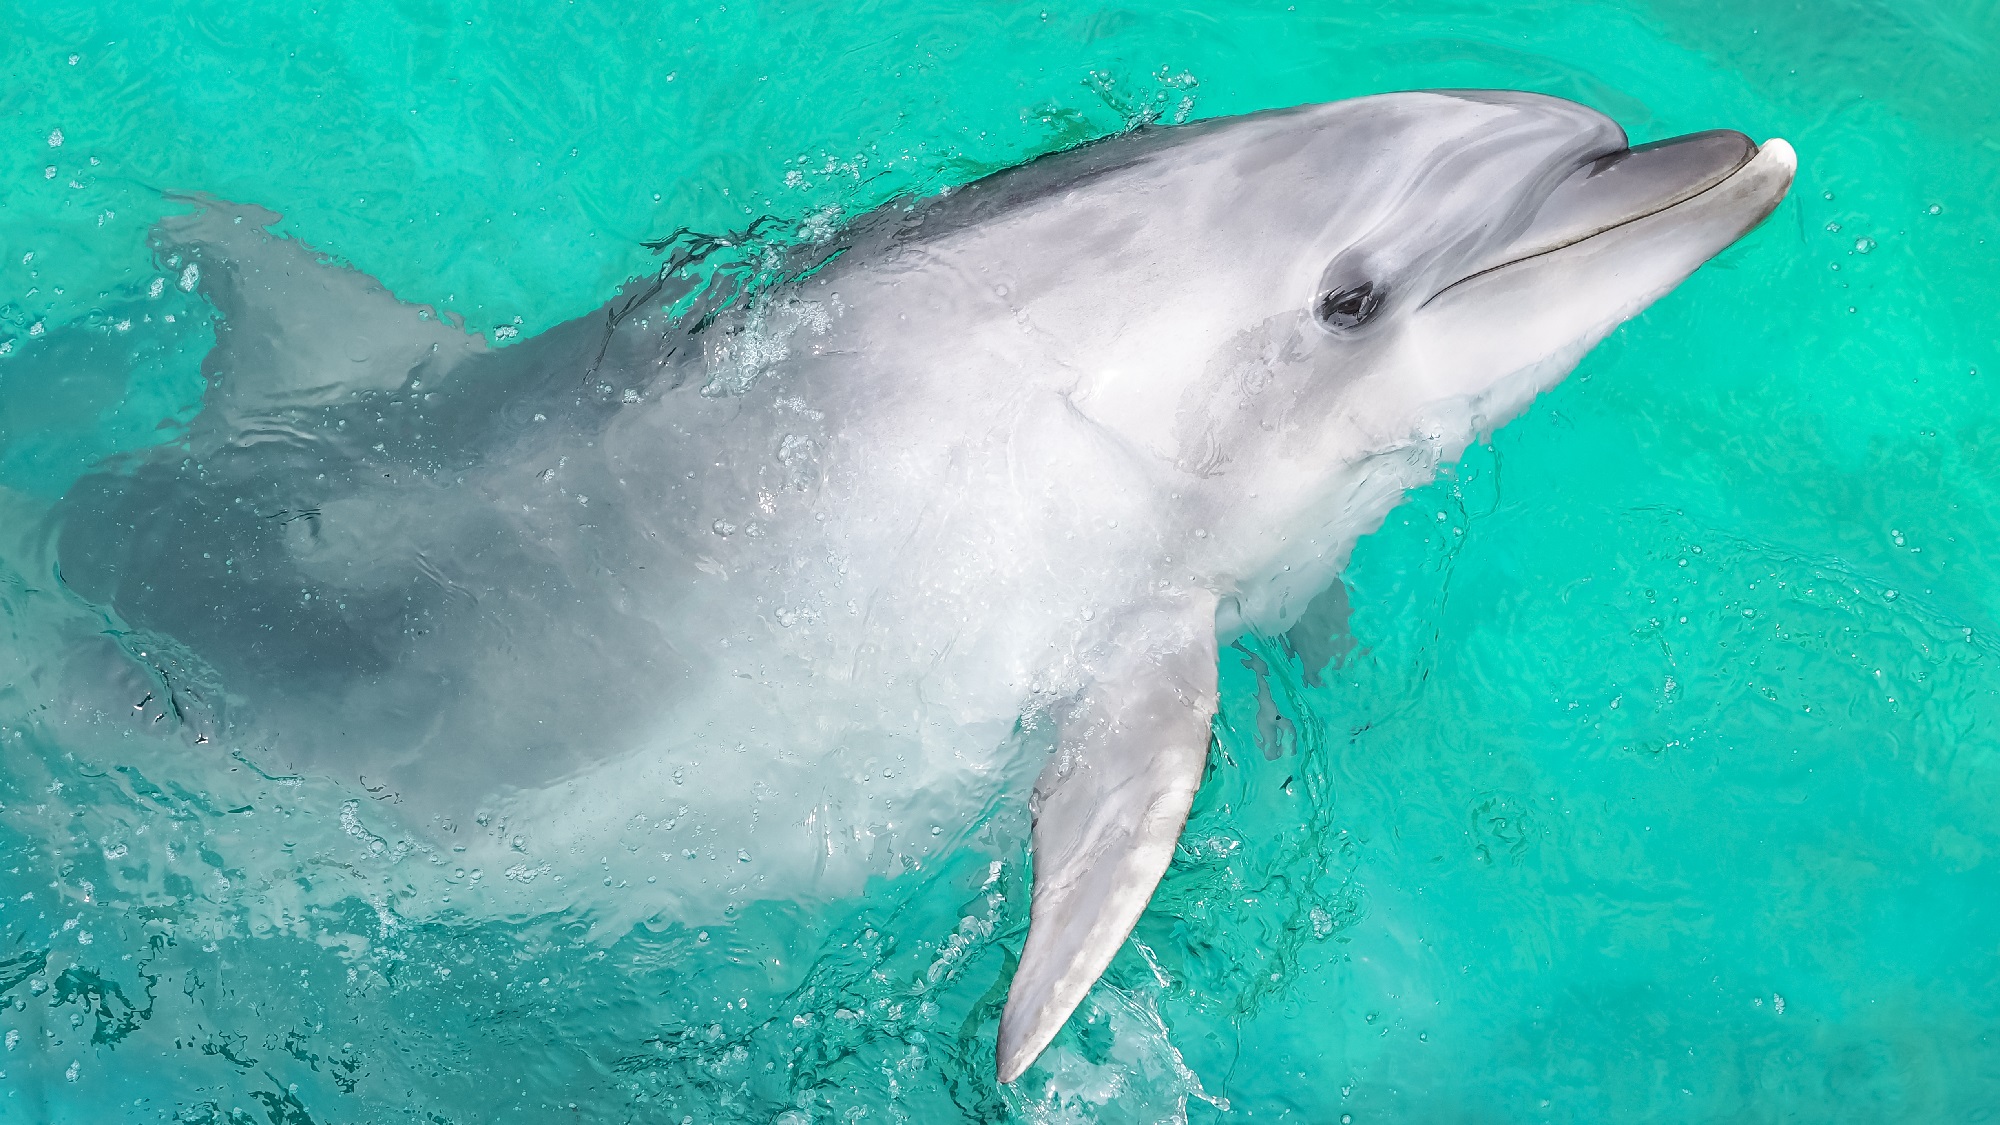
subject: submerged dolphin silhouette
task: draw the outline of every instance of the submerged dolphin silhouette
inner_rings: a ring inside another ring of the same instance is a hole
[[[67,584],[175,649],[207,694],[162,685],[191,732],[393,788],[439,832],[495,841],[524,824],[552,849],[597,849],[660,807],[711,854],[760,858],[661,883],[656,897],[698,911],[713,896],[779,895],[792,871],[843,884],[931,847],[926,830],[1004,790],[1020,746],[1053,745],[1034,788],[1032,920],[1000,1025],[997,1074],[1010,1082],[1041,1053],[1126,938],[1167,866],[1208,756],[1219,638],[1291,628],[1403,494],[1558,381],[1592,345],[1770,214],[1794,174],[1790,147],[1719,131],[1633,148],[1608,117],[1550,97],[1500,92],[1404,93],[1136,132],[1037,160],[942,196],[869,214],[789,262],[790,281],[733,304],[636,282],[606,309],[501,350],[397,302],[377,284],[265,229],[277,216],[218,204],[160,224],[158,252],[219,310],[205,408],[178,443],[111,462],[73,487],[55,515]]]

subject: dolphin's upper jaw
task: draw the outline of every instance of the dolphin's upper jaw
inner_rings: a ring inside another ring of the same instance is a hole
[[[1730,180],[1761,152],[1746,135],[1730,130],[1711,130],[1608,152],[1583,162],[1549,192],[1522,233],[1475,259],[1455,281],[1438,289],[1426,303],[1436,300],[1459,285],[1536,257],[1550,254],[1691,201]]]

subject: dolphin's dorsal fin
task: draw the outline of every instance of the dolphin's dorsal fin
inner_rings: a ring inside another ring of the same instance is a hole
[[[443,373],[467,357],[487,350],[484,339],[442,319],[434,310],[401,302],[376,279],[331,259],[302,242],[270,231],[281,216],[264,208],[236,204],[203,195],[169,197],[196,209],[159,220],[151,235],[158,262],[183,288],[198,289],[218,313],[217,342],[202,365],[209,384],[204,414],[195,425],[239,432],[270,413],[337,402],[363,391],[391,391],[428,372]]]
[[[1178,608],[1164,626],[1155,614],[1125,626],[1130,642],[1093,670],[1096,678],[1062,718],[1059,748],[1035,786],[1033,844],[1033,891],[1029,934],[1010,988],[999,1031],[997,1064],[1001,1082],[1016,1079],[1050,1042],[1131,932],[1170,861],[1206,764],[1217,692],[1214,601]]]

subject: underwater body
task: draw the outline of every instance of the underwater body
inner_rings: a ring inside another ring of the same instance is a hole
[[[86,778],[127,793],[140,807],[193,813],[123,820],[112,803],[94,806],[69,794],[36,807],[10,802],[17,816],[46,816],[51,803],[80,811],[60,823],[90,846],[78,850],[112,868],[69,893],[142,919],[150,931],[130,986],[64,960],[56,946],[26,944],[16,985],[57,1017],[75,1015],[104,1058],[133,1057],[162,1016],[147,981],[174,964],[191,1004],[202,973],[176,958],[220,955],[228,942],[305,942],[346,969],[350,1020],[379,1026],[395,997],[503,1005],[499,1025],[543,1020],[509,993],[587,978],[606,991],[548,1008],[560,1014],[547,1042],[641,1045],[602,1063],[568,1063],[559,1051],[521,1076],[549,1091],[596,1088],[609,1100],[594,1111],[652,1114],[641,1105],[687,1106],[701,1120],[741,1098],[741,1114],[796,1112],[808,1120],[845,1095],[856,1105],[893,1105],[934,1066],[989,1075],[970,1088],[951,1080],[934,1104],[970,1116],[1087,1112],[1105,1120],[1187,1111],[1253,1114],[1283,1101],[1228,1093],[1181,1053],[1203,1048],[1170,1030],[1156,997],[1183,988],[1190,1001],[1227,994],[1194,986],[1189,952],[1220,940],[1254,943],[1269,924],[1251,914],[1202,928],[1179,953],[1142,925],[1125,958],[1139,959],[1087,1001],[1069,1044],[1059,1043],[1025,1094],[991,1088],[992,1045],[1007,984],[1029,964],[964,964],[969,949],[990,959],[1020,949],[1029,869],[1025,788],[1038,762],[967,803],[909,807],[910,793],[934,791],[920,756],[862,746],[857,771],[822,778],[808,822],[823,833],[807,856],[787,856],[797,786],[740,794],[741,810],[713,805],[728,789],[730,754],[755,755],[759,739],[810,711],[803,687],[754,683],[760,668],[728,668],[728,677],[689,692],[728,729],[745,731],[722,754],[668,756],[650,779],[627,765],[598,784],[556,786],[543,806],[494,808],[472,800],[437,817],[440,796],[476,789],[460,758],[383,747],[382,731],[415,732],[406,718],[445,715],[422,735],[433,747],[464,736],[520,749],[490,765],[512,786],[609,768],[587,759],[620,760],[580,726],[618,733],[670,702],[677,667],[717,669],[734,639],[720,626],[714,648],[693,660],[666,644],[639,663],[592,638],[645,636],[641,596],[623,602],[558,601],[566,574],[603,575],[628,542],[656,528],[627,515],[635,506],[606,500],[627,486],[584,450],[620,439],[642,452],[670,448],[659,431],[601,419],[646,414],[663,386],[644,379],[535,385],[534,372],[636,367],[621,350],[680,291],[647,283],[614,298],[611,313],[656,300],[622,340],[604,331],[605,316],[489,347],[398,305],[364,275],[318,260],[308,243],[268,239],[260,233],[274,215],[208,203],[160,225],[159,272],[131,287],[129,307],[106,303],[108,340],[196,299],[218,311],[207,361],[211,395],[175,439],[212,454],[219,446],[249,451],[235,457],[175,457],[171,446],[122,455],[66,485],[17,555],[26,574],[56,575],[73,620],[59,623],[52,612],[22,626],[36,628],[31,672],[18,680],[56,703],[39,708],[35,727],[62,748],[52,760],[80,763],[78,778],[50,777],[45,793],[89,785]],[[241,1077],[243,1113],[337,1115],[335,1108],[308,1110],[293,1085],[277,1086],[271,1052],[322,1078],[333,1097],[363,1098],[372,1063],[344,1037],[345,1055],[311,1046],[325,1019],[282,1017],[297,1026],[261,1037],[176,1036],[172,1050]],[[1352,673],[1300,653],[1282,612],[1253,620],[1272,638],[1226,649],[1218,769],[1229,763],[1229,679],[1237,662],[1254,677],[1246,717],[1258,753],[1233,783],[1253,782],[1257,762],[1303,761],[1315,735],[1299,699],[1279,697],[1286,661],[1296,669],[1292,696]],[[771,340],[805,341],[815,312],[783,300],[766,302],[758,329],[719,313],[693,379],[674,387],[694,408],[722,412],[785,359]],[[1383,881],[1343,878],[1291,892],[1290,917],[1270,953],[1280,971],[1286,946],[1339,950],[1393,892]],[[798,479],[835,459],[828,431],[814,428],[841,416],[771,388],[755,424],[784,420],[755,471],[767,474],[771,503],[798,502]],[[318,393],[312,371],[345,364],[361,381],[388,370],[397,380],[368,388],[363,410],[330,405],[351,388],[334,387],[323,413],[290,430],[260,426],[266,406],[212,376],[236,368],[289,375],[283,356],[299,356],[300,379],[264,385],[285,395]],[[682,538],[753,552],[777,514],[760,510],[765,488],[737,482],[739,492],[703,504],[659,505],[689,524]],[[283,321],[287,340],[325,341],[327,355],[256,353],[257,297],[274,291],[314,314],[380,309],[404,337],[355,339],[340,330],[340,317]],[[1549,832],[1530,806],[1484,795],[1473,823],[1486,859],[1520,864]],[[181,1095],[198,1086],[145,1067],[130,1074],[153,1113],[201,1113],[208,1096]],[[1340,852],[1359,845],[1333,826],[1295,833],[1308,883],[1341,871]],[[740,974],[738,1002],[707,1023],[660,1019],[665,1010],[724,1002],[712,985],[716,964]],[[459,649],[448,644],[475,604],[500,600],[510,629]],[[469,478],[488,495],[533,502],[466,513],[423,490]],[[1155,913],[1188,930],[1192,921],[1237,897],[1211,883]],[[103,353],[86,326],[21,338],[49,356]],[[809,637],[826,606],[765,606],[780,638]],[[516,373],[513,394],[467,395],[448,372]],[[277,255],[258,267],[287,286],[235,284],[228,262]],[[1031,593],[1008,619],[1031,622],[1041,612],[1098,616],[1099,605],[1033,605]],[[1195,829],[1181,842],[1182,865],[1219,844],[1197,808]],[[261,1006],[282,995],[323,1004],[325,989],[274,983],[254,990]],[[824,901],[879,904],[897,912],[847,924]],[[370,656],[382,666],[420,667],[425,674],[354,685]],[[449,1020],[391,1016],[386,1026],[458,1038]],[[91,950],[104,940],[103,922],[46,929]],[[611,575],[617,588],[655,596],[675,577]],[[416,546],[408,570],[370,566],[390,543]],[[456,572],[434,564],[443,545],[479,542]],[[928,736],[946,744],[978,727],[959,712]],[[872,1028],[895,1028],[900,1061],[865,1064],[886,1049]],[[1010,738],[1011,717],[992,707],[990,748]],[[329,467],[316,441],[343,453],[331,482],[304,484]],[[840,284],[841,259],[819,266],[804,283]],[[172,595],[194,587],[227,591],[210,607]],[[867,566],[825,556],[808,561],[834,576]],[[1352,1088],[1318,1090],[1316,1105],[1352,1105]],[[245,546],[244,557],[199,558],[203,546]],[[1240,550],[1255,537],[1217,527],[1214,539]],[[503,438],[510,455],[483,466],[476,454]],[[775,872],[808,870],[810,885],[769,883]],[[893,1080],[871,1096],[855,1074],[880,1074]],[[1322,1050],[1347,1049],[1345,1036],[1310,1033]],[[683,317],[700,323],[710,312],[697,292]],[[1300,775],[1290,767],[1274,792],[1292,798]],[[474,1103],[439,1090],[434,1112]],[[69,1087],[54,1085],[48,1114],[62,1114]],[[519,1032],[477,1033],[488,1052]],[[216,543],[191,542],[186,527],[215,528]],[[84,827],[92,815],[113,817],[112,834]],[[510,685],[483,700],[460,685]],[[602,1064],[614,1077],[585,1084],[579,1076]],[[1354,636],[1379,648],[1390,625]],[[233,977],[259,961],[217,960]],[[1399,995],[1394,981],[1372,989],[1375,1001]],[[292,743],[240,733],[289,730]],[[866,654],[874,669],[909,654]],[[850,711],[808,721],[855,725]],[[1187,319],[1180,309],[1155,308],[1164,323]],[[942,911],[929,925],[912,924],[911,912]],[[437,1067],[453,1048],[435,1046],[426,1065]],[[429,978],[412,979],[408,958],[428,967]],[[196,780],[186,763],[202,761],[212,771]],[[1071,552],[1064,561],[1089,567],[1088,553]],[[639,998],[665,981],[664,1001]],[[1224,878],[1228,848],[1210,858]],[[369,440],[338,432],[379,427]],[[937,473],[909,474],[933,490]],[[273,463],[301,470],[289,476],[268,472]],[[189,882],[179,864],[191,864],[202,883]],[[106,690],[80,698],[74,685]]]

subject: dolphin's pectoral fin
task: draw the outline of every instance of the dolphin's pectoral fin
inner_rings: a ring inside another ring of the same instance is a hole
[[[1211,603],[1206,616],[1190,615],[1179,647],[1121,653],[1064,719],[1058,752],[1036,784],[1033,841],[1034,870],[1030,928],[1002,1016],[998,1044],[998,1078],[1005,1083],[1017,1078],[1050,1042],[1130,934],[1172,857],[1206,763],[1216,702],[1216,647]]]
[[[1284,636],[1287,647],[1299,658],[1307,685],[1320,687],[1322,676],[1329,666],[1338,668],[1357,645],[1348,627],[1351,610],[1349,594],[1343,582],[1336,577],[1332,585],[1312,598],[1301,615]]]

